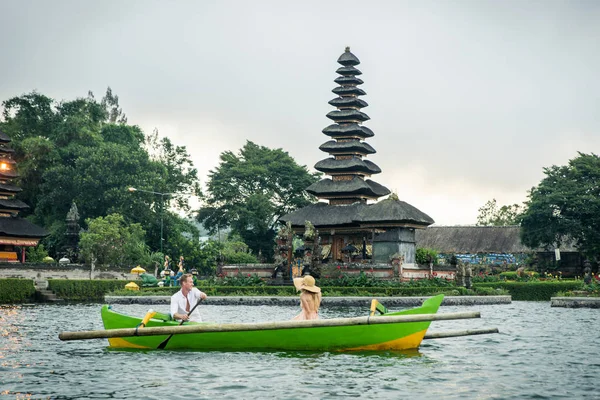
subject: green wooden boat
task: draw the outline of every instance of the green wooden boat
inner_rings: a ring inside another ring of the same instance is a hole
[[[167,320],[165,315],[162,319],[156,315],[148,320],[145,326],[132,331],[141,323],[142,319],[118,313],[108,306],[102,306],[101,314],[106,332],[93,337],[107,337],[111,348],[155,349],[159,348],[220,351],[260,351],[265,350],[340,351],[401,350],[419,348],[433,317],[440,317],[445,314],[436,315],[444,296],[439,295],[425,300],[421,307],[402,311],[364,317],[327,319],[308,321],[290,321],[255,323],[222,324],[208,323],[186,323],[180,327],[179,322]],[[93,338],[89,337],[70,337],[70,339]]]

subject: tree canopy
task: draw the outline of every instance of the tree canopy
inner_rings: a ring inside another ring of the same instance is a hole
[[[79,245],[80,247],[82,256],[90,263],[94,263],[114,265],[134,265],[143,261],[148,253],[147,247],[144,241],[145,233],[139,224],[134,224],[126,225],[124,218],[118,214],[112,214],[105,217],[101,217],[85,220],[89,230],[82,233]]]
[[[21,178],[18,183],[24,190],[17,196],[31,207],[28,218],[47,229],[51,235],[43,240],[51,255],[56,255],[63,246],[66,216],[73,201],[78,205],[81,219],[89,221],[112,214],[121,214],[126,224],[139,223],[147,233],[147,243],[153,250],[160,247],[160,220],[164,216],[165,248],[167,252],[179,250],[180,245],[175,246],[174,232],[186,231],[197,237],[197,229],[170,211],[170,206],[189,211],[189,194],[200,194],[197,173],[184,146],[176,146],[167,138],[158,139],[157,133],[146,136],[138,126],[127,124],[127,119],[119,105],[118,97],[108,88],[104,97],[98,102],[90,92],[86,98],[58,102],[35,91],[4,101],[0,129],[10,136]],[[143,190],[167,194],[162,196],[142,192]],[[130,193],[128,187],[139,188],[140,192]]]
[[[520,220],[520,216],[524,209],[522,205],[517,204],[498,206],[496,199],[492,199],[486,203],[483,207],[479,208],[479,213],[477,219],[477,226],[495,226],[518,225]]]
[[[544,246],[558,246],[565,240],[574,240],[581,252],[589,258],[598,260],[600,253],[600,158],[594,154],[579,153],[579,156],[569,161],[568,166],[552,166],[544,169],[545,177],[537,187],[532,188],[529,194],[528,206],[521,220],[522,230],[521,234],[523,243],[531,247]]]
[[[318,180],[319,173],[310,174],[305,166],[299,166],[289,154],[281,149],[271,149],[248,141],[236,155],[230,151],[223,152],[220,156],[220,163],[218,167],[210,171],[204,203],[197,218],[213,233],[220,228],[231,227],[233,234],[238,234],[256,255],[260,252],[268,259],[272,259],[276,223],[281,216],[309,204],[316,200],[303,190]]]

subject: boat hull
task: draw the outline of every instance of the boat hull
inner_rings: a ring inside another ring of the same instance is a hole
[[[309,351],[360,351],[383,350],[405,350],[418,348],[431,322],[429,321],[384,324],[305,327],[284,327],[277,329],[264,329],[175,334],[169,339],[166,349],[177,350],[233,351],[259,351],[268,350]],[[156,349],[169,335],[155,335],[112,338],[108,339],[110,348]],[[101,312],[105,329],[133,328],[140,323],[141,319],[118,313],[104,305]],[[426,300],[421,307],[384,315],[435,314],[443,299],[443,294]],[[150,319],[146,327],[177,326],[179,322]]]

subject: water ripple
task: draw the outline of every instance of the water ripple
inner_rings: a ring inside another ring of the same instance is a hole
[[[418,351],[362,353],[248,352],[114,351],[106,349],[106,340],[62,342],[56,338],[61,330],[102,330],[98,304],[45,305],[0,307],[0,397],[70,399],[90,398],[149,399],[241,399],[353,398],[384,399],[410,398],[429,399],[598,399],[597,378],[600,374],[600,335],[597,328],[600,311],[593,309],[556,309],[543,302],[514,302],[509,305],[475,307],[482,312],[482,319],[433,323],[432,329],[438,331],[497,326],[501,334],[425,341]],[[207,306],[202,307],[204,319],[222,322],[248,322],[289,319],[297,313],[296,307],[274,306]],[[324,310],[324,318],[364,315],[367,311],[359,308],[329,309]],[[146,305],[122,305],[118,310],[141,316],[148,310]],[[442,307],[442,312],[466,311],[456,307]]]

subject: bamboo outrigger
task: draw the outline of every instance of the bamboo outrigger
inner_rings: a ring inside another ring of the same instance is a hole
[[[180,326],[178,322],[155,318],[147,318],[146,327],[140,327],[142,319],[117,313],[107,306],[103,306],[101,313],[106,330],[73,332],[63,332],[58,336],[62,340],[77,340],[107,338],[111,348],[216,350],[221,351],[297,350],[318,351],[387,350],[417,349],[424,338],[431,321],[476,318],[480,317],[480,312],[471,312],[436,314],[444,295],[439,295],[426,300],[421,307],[382,315],[302,321],[289,321],[254,323],[230,323],[226,324],[204,323],[190,323]],[[497,329],[435,333],[428,338],[438,338],[498,332]]]

